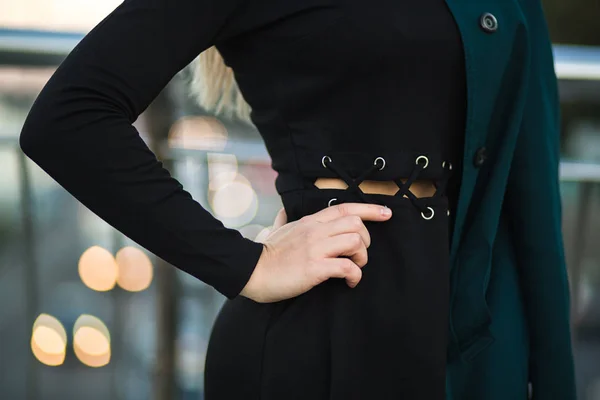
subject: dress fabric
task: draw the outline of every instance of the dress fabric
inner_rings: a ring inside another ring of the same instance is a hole
[[[86,206],[125,235],[172,264],[211,285],[228,298],[216,322],[209,346],[206,365],[206,399],[213,400],[238,398],[269,399],[444,399],[449,299],[449,242],[460,177],[466,103],[463,50],[457,26],[443,0],[408,2],[375,0],[367,6],[357,0],[266,0],[259,3],[246,0],[126,0],[81,41],[54,74],[34,104],[20,136],[23,151]],[[291,221],[341,202],[357,201],[384,204],[394,211],[390,221],[366,224],[373,240],[360,285],[350,290],[342,280],[333,279],[292,300],[262,305],[237,295],[244,287],[264,247],[227,228],[192,198],[151,153],[132,124],[175,74],[211,45],[216,45],[233,71],[278,174],[275,184]],[[395,180],[401,188],[395,196],[362,193],[357,187],[362,179]],[[417,199],[400,179],[435,181],[438,187],[434,197]],[[347,190],[318,188],[312,184],[317,177],[338,177],[350,184]]]
[[[265,400],[286,399],[445,399],[448,298],[448,216],[440,211],[447,209],[447,199],[439,197],[432,206],[441,216],[426,221],[405,198],[370,194],[366,200],[388,205],[393,211],[393,217],[385,223],[365,222],[372,239],[368,263],[363,269],[363,277],[357,288],[349,289],[343,280],[330,280],[293,299],[271,304],[259,304],[240,296],[232,300],[227,300],[216,321],[207,352],[205,383],[205,399],[258,398]],[[295,193],[283,196],[293,219],[315,212],[325,207],[332,196],[341,197],[336,189],[325,189],[302,195]],[[361,201],[357,196],[344,196],[344,201]]]

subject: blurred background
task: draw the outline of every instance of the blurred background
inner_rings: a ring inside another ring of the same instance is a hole
[[[56,67],[86,32],[117,6],[120,0],[0,0],[0,400],[103,399],[202,400],[204,356],[211,326],[224,298],[210,287],[164,263],[107,225],[75,200],[19,151],[18,136],[31,104]],[[565,240],[572,290],[574,335],[580,400],[600,400],[600,246],[596,245],[600,232],[600,6],[597,0],[543,0],[553,40],[562,107],[562,160],[561,169]],[[188,67],[179,73],[135,124],[144,139],[164,163],[202,205],[227,226],[238,230],[251,239],[271,223],[281,204],[274,187],[275,176],[261,138],[252,126],[213,116],[195,105],[187,90],[190,74]]]

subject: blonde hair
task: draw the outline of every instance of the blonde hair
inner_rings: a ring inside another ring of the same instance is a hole
[[[226,65],[221,55],[216,47],[212,46],[200,54],[192,65],[192,78],[190,88],[193,95],[201,107],[218,115],[223,115],[229,117],[235,117],[250,123],[250,107],[243,97],[239,89],[232,69]]]

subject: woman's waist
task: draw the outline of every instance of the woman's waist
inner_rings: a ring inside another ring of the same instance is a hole
[[[443,217],[444,221],[448,217],[450,208],[450,202],[447,196],[438,194],[431,196],[419,198],[415,196],[408,197],[398,192],[394,194],[372,193],[364,192],[360,189],[320,188],[315,187],[289,191],[281,194],[281,199],[288,218],[288,222],[300,219],[304,216],[313,214],[328,207],[349,203],[366,203],[382,205],[391,208],[396,220],[404,220],[410,224],[416,221],[426,222]]]
[[[357,186],[363,193],[372,194],[380,194],[392,196],[396,195],[401,189],[395,181],[391,180],[380,181],[374,180],[365,180]],[[413,182],[408,189],[417,198],[431,197],[435,195],[436,189],[434,180],[418,180]],[[327,178],[319,177],[314,181],[314,186],[321,189],[347,189],[348,185],[345,181],[339,178]],[[400,178],[400,182],[406,184],[408,178]],[[403,197],[408,197],[405,193]]]
[[[292,190],[307,189],[315,187],[343,188],[344,182],[348,187],[355,183],[367,192],[386,194],[395,194],[398,187],[402,188],[406,182],[414,189],[415,196],[422,197],[430,196],[433,188],[440,182],[446,181],[457,169],[458,159],[441,153],[436,148],[425,151],[389,149],[385,150],[344,151],[337,149],[295,148],[293,152],[288,152],[284,155],[277,152],[271,154],[273,168],[279,173],[275,183],[279,194]]]
[[[457,169],[455,165],[456,161],[445,156],[435,149],[426,152],[400,150],[350,152],[331,149],[316,150],[312,149],[297,149],[293,158],[289,157],[284,160],[274,157],[273,166],[278,173],[275,184],[280,195],[290,191],[309,189],[337,189],[355,193],[364,201],[364,194],[375,194],[405,197],[413,201],[417,198],[435,197],[445,195],[447,184]]]

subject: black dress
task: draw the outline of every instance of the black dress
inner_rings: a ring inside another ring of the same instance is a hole
[[[350,0],[126,0],[85,37],[62,64],[37,98],[20,136],[22,150],[87,207],[136,242],[181,269],[211,285],[229,298],[218,318],[209,345],[206,366],[206,399],[235,399],[444,399],[449,286],[449,234],[458,185],[464,130],[465,98],[464,57],[457,27],[444,1]],[[252,120],[261,133],[278,174],[276,186],[291,221],[339,202],[362,201],[384,204],[393,209],[393,217],[384,223],[366,222],[372,241],[361,284],[350,290],[342,280],[332,279],[295,298],[274,304],[259,304],[237,295],[245,285],[264,247],[222,224],[201,207],[162,166],[141,139],[132,124],[171,78],[203,50],[214,44],[222,53],[252,109]],[[401,189],[395,196],[362,193],[356,186],[364,179],[397,181]],[[417,198],[406,188],[416,178],[434,180],[439,185],[433,198]],[[350,186],[347,190],[318,188],[312,184],[319,177],[342,177]],[[399,178],[410,178],[405,186]]]

